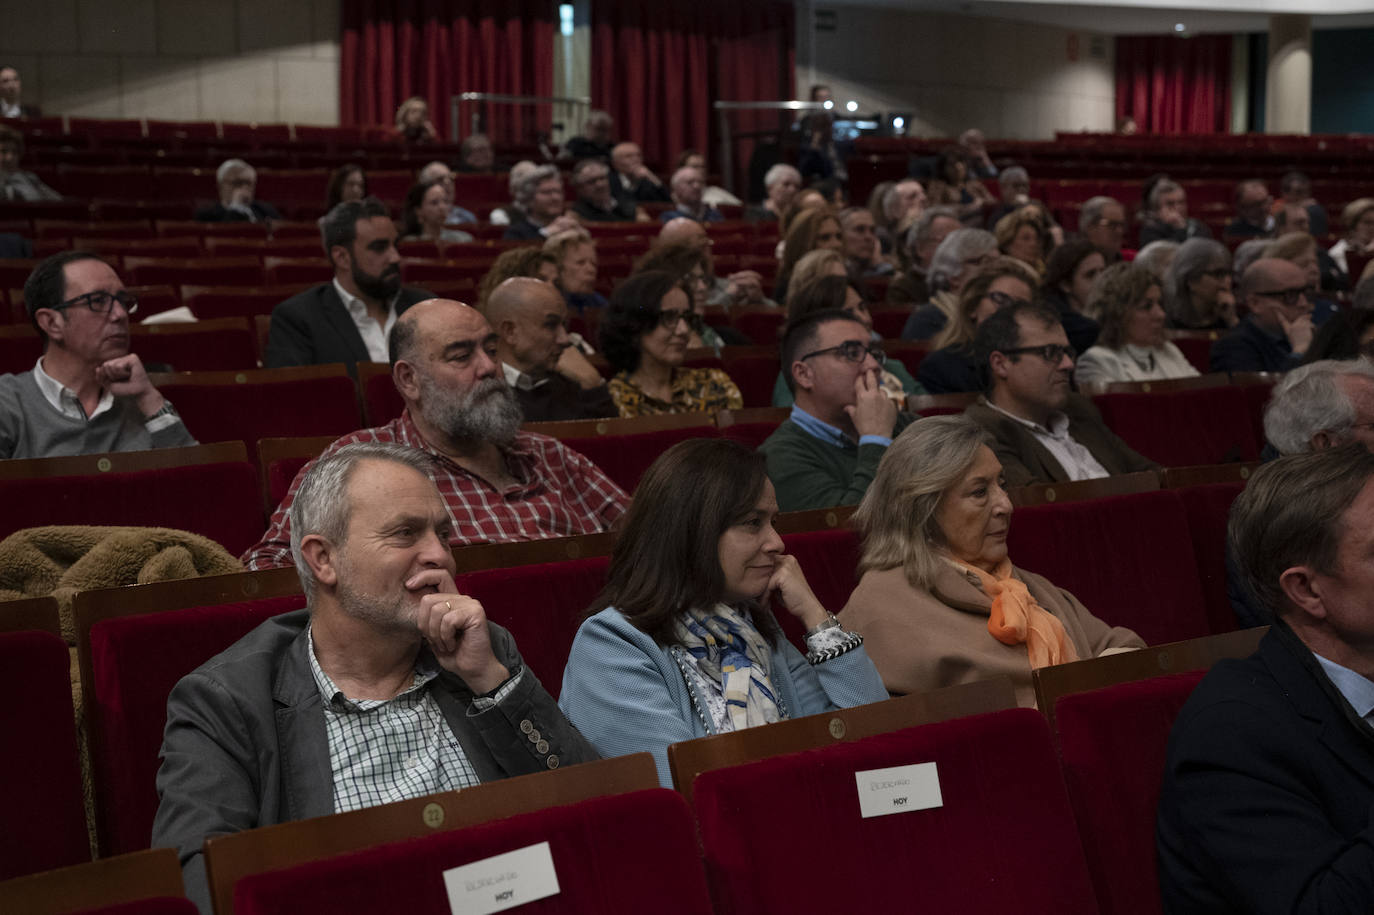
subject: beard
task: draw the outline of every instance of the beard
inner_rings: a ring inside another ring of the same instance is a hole
[[[457,397],[437,385],[431,377],[423,373],[416,373],[421,395],[420,412],[427,422],[443,431],[454,441],[475,442],[488,442],[504,447],[512,443],[524,419],[523,413],[511,390],[502,377],[493,377],[480,381]]]
[[[357,289],[369,298],[379,301],[385,301],[397,293],[401,287],[401,275],[399,265],[393,264],[384,269],[380,275],[374,275],[363,272],[355,262],[352,267],[351,277]]]
[[[418,634],[415,609],[411,606],[412,596],[405,592],[389,598],[364,592],[354,588],[347,583],[353,579],[347,558],[341,555],[340,562],[341,567],[335,594],[340,610],[348,617],[367,624],[377,631],[401,634]]]

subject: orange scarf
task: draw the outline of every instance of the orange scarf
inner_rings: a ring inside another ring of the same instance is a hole
[[[984,591],[992,600],[987,628],[994,638],[1006,645],[1026,644],[1031,669],[1078,661],[1076,649],[1067,636],[1061,621],[1040,606],[1030,594],[1025,584],[1012,576],[1012,565],[1009,559],[1004,559],[991,574],[958,560],[952,560],[956,565],[977,575]]]

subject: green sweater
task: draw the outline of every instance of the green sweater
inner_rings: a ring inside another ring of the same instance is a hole
[[[783,422],[758,449],[766,455],[768,476],[774,486],[781,511],[793,511],[856,504],[861,500],[876,473],[878,465],[886,451],[886,446],[874,443],[859,445],[852,442],[837,446],[814,437],[789,419]],[[899,412],[892,434],[893,438],[918,417]]]

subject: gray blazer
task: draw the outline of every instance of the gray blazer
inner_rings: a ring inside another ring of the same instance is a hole
[[[180,681],[170,695],[157,784],[160,802],[153,826],[152,846],[178,848],[187,894],[204,913],[212,911],[201,849],[206,839],[243,830],[333,813],[333,779],[321,696],[310,670],[306,635],[307,609],[272,618]],[[532,672],[526,670],[517,688],[498,705],[479,714],[468,714],[473,694],[460,678],[445,671],[433,683],[434,698],[481,781],[537,772],[598,758],[598,754],[565,718]],[[513,673],[523,666],[510,632],[489,622],[492,647],[498,659]],[[526,721],[548,742],[542,754],[521,730]]]

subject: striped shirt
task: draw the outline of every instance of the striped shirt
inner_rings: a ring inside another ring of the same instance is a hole
[[[624,491],[582,455],[548,436],[521,431],[505,454],[508,469],[517,483],[499,492],[490,483],[448,459],[425,441],[411,420],[408,408],[401,417],[384,426],[357,431],[334,442],[320,456],[324,457],[349,444],[363,442],[399,443],[426,452],[431,458],[431,475],[449,510],[453,530],[451,545],[535,540],[606,531],[627,510],[629,499]],[[289,511],[298,487],[313,461],[295,477],[289,492],[273,514],[264,538],[241,558],[249,571],[291,566]]]

